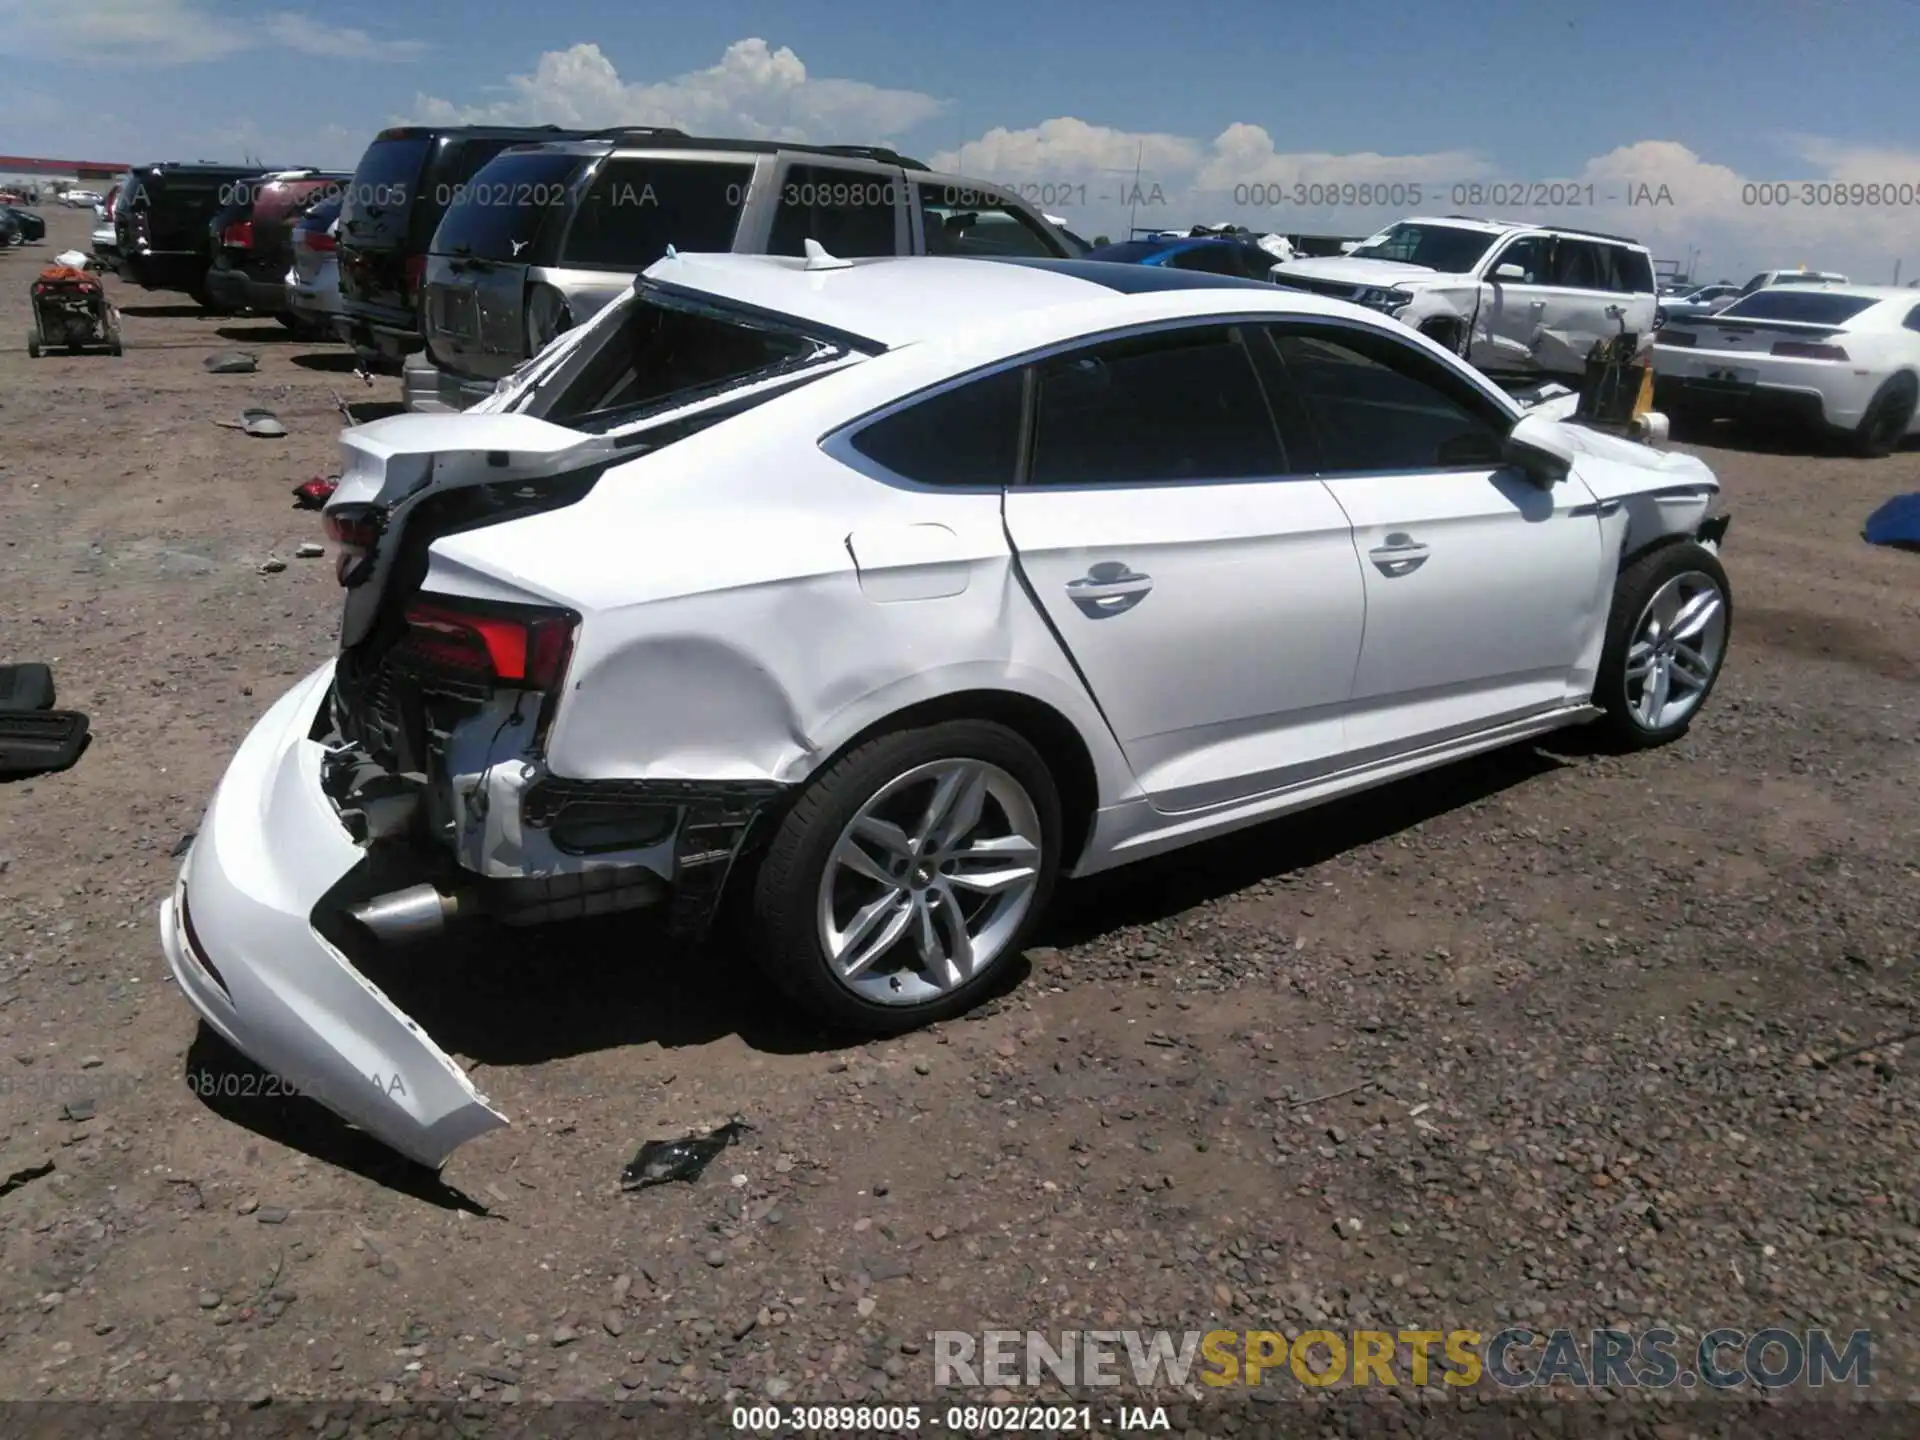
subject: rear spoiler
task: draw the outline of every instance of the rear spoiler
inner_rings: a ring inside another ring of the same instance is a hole
[[[1667,324],[1683,327],[1710,325],[1723,329],[1766,330],[1782,330],[1804,334],[1811,339],[1840,333],[1840,326],[1830,322],[1764,319],[1744,316],[1714,315],[1671,317]]]

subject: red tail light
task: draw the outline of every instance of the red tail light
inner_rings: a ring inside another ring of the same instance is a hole
[[[1770,353],[1774,356],[1847,362],[1849,357],[1846,351],[1838,346],[1807,342],[1781,341],[1772,345]]]
[[[241,248],[250,248],[253,242],[253,226],[250,220],[229,224],[222,232],[221,243],[226,246]]]
[[[432,668],[502,685],[550,692],[558,688],[570,656],[577,619],[571,612],[541,607],[488,605],[451,599],[415,600],[405,608],[407,633],[402,645],[407,653]]]
[[[336,546],[335,570],[338,582],[345,587],[355,586],[364,578],[382,530],[379,511],[367,506],[360,509],[349,508],[327,512],[323,520],[326,533]]]
[[[408,256],[406,263],[406,285],[409,298],[417,297],[423,281],[426,259],[424,253]]]
[[[306,248],[318,252],[334,252],[337,248],[337,242],[333,235],[324,230],[313,229],[304,232]]]

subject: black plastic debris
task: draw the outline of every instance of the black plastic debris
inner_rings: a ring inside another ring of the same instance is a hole
[[[1868,543],[1920,551],[1920,491],[1893,497],[1878,508],[1868,518],[1863,529],[1863,537]]]
[[[704,1170],[724,1149],[753,1128],[737,1118],[704,1135],[690,1134],[677,1140],[652,1140],[645,1142],[622,1172],[622,1189],[634,1190],[679,1180],[690,1181],[697,1180]]]
[[[61,771],[73,765],[89,741],[89,719],[81,712],[54,710],[55,690],[51,668],[39,662],[0,666],[0,777],[11,779]]]
[[[41,662],[0,665],[0,710],[18,710],[39,711],[51,709],[55,702],[55,689],[51,668]]]
[[[252,373],[257,370],[257,354],[241,351],[231,351],[209,355],[202,364],[209,373],[222,374]]]

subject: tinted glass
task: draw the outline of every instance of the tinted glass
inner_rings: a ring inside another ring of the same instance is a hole
[[[1041,373],[1031,482],[1044,485],[1232,479],[1285,473],[1285,464],[1274,425],[1249,357],[1228,326],[1212,326],[1089,347],[1048,363]]]
[[[1719,313],[1719,319],[1785,320],[1833,325],[1843,322],[1880,302],[1873,298],[1789,287],[1770,287],[1743,298]]]
[[[595,355],[543,413],[548,420],[596,429],[630,422],[787,371],[796,371],[823,349],[817,339],[745,318],[715,316],[644,301],[632,305]]]
[[[833,255],[845,258],[895,255],[897,251],[895,207],[902,182],[883,171],[847,169],[829,166],[793,165],[784,172],[768,249],[772,255],[804,256],[804,241],[811,238]]]
[[[1614,271],[1618,290],[1629,293],[1654,293],[1656,289],[1651,260],[1646,253],[1623,246],[1613,248]]]
[[[1452,468],[1467,464],[1497,464],[1504,431],[1456,378],[1400,342],[1381,336],[1306,327],[1274,327],[1270,333],[1281,357],[1292,410],[1309,416],[1322,448],[1322,468],[1328,472],[1374,472]]]
[[[433,253],[502,261],[531,259],[528,252],[566,199],[568,186],[586,157],[550,152],[509,153],[498,155],[459,190],[443,217],[432,241]]]
[[[1526,273],[1525,280],[1518,283],[1539,284],[1548,283],[1552,246],[1551,238],[1542,236],[1531,236],[1514,241],[1499,254],[1495,262],[1496,267],[1509,264],[1519,265]]]
[[[953,186],[925,182],[917,187],[922,211],[926,250],[930,255],[987,255],[1054,256],[1065,252],[1043,235],[1020,210],[1010,205],[992,203],[987,196]]]
[[[1231,246],[1207,245],[1180,251],[1171,256],[1166,263],[1174,268],[1226,275],[1241,275],[1245,273]]]
[[[1597,290],[1610,290],[1606,247],[1594,242],[1561,237],[1555,242],[1551,283],[1562,287]]]
[[[1920,331],[1920,306],[1910,311],[1903,322],[1904,327],[1911,330]]]
[[[357,243],[397,242],[404,234],[406,219],[431,142],[426,136],[376,140],[363,154],[348,190],[342,212],[341,235]]]
[[[564,244],[563,263],[641,271],[662,257],[668,245],[687,253],[730,251],[752,176],[751,165],[655,159],[613,159],[603,164],[575,213]]]
[[[1091,248],[1083,259],[1121,263],[1140,263],[1160,253],[1164,247],[1157,242],[1143,241],[1130,241]]]
[[[1358,247],[1350,253],[1357,258],[1375,258],[1402,261],[1444,273],[1462,273],[1472,269],[1497,237],[1485,232],[1454,227],[1402,223],[1391,227],[1376,242]]]
[[[1017,465],[1023,384],[1020,369],[996,373],[929,398],[865,427],[851,438],[859,453],[903,477],[923,484],[1000,486],[1013,482]]]

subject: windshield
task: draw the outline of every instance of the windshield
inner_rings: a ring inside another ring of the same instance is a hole
[[[341,221],[341,233],[360,245],[371,242],[399,243],[404,237],[406,221],[425,158],[432,142],[424,135],[375,140],[364,153],[346,192]]]
[[[1401,223],[1350,252],[1354,258],[1377,259],[1398,261],[1445,273],[1463,273],[1471,270],[1486,253],[1496,236],[1486,232],[1449,226]]]
[[[1834,325],[1843,323],[1879,302],[1875,298],[1785,287],[1774,287],[1764,289],[1738,301],[1720,313],[1720,320],[1782,320]]]
[[[431,246],[432,253],[501,261],[529,261],[532,244],[566,198],[569,185],[587,158],[583,156],[546,151],[500,154],[468,181],[453,192],[457,195],[440,222]]]
[[[548,421],[598,433],[820,367],[846,359],[851,353],[845,345],[805,333],[803,322],[736,310],[703,297],[678,294],[642,281],[621,316],[575,360],[544,380],[539,388],[555,390],[551,402],[527,408]]]

